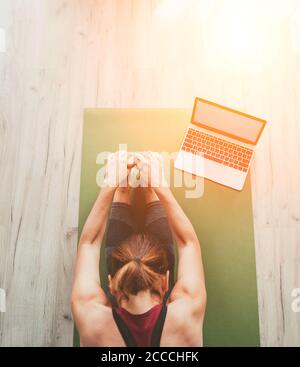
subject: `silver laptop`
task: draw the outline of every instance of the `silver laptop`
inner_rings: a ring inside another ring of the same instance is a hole
[[[265,120],[240,112],[200,98],[196,98],[192,115],[191,123],[190,123],[180,150],[175,161],[175,168],[200,176],[237,190],[242,190],[247,176],[255,148],[266,124]]]

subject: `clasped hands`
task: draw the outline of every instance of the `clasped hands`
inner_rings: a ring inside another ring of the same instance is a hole
[[[141,153],[129,153],[126,151],[116,151],[118,152],[108,154],[108,157],[103,185],[103,187],[164,187],[168,187],[164,174],[162,155],[156,152],[149,151]]]

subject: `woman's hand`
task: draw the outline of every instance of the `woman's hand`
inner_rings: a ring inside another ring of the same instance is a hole
[[[134,161],[139,172],[139,180],[140,186],[145,187],[150,187],[154,188],[161,187],[168,187],[168,185],[164,175],[163,160],[161,154],[154,152],[149,151],[144,153],[136,153],[134,157]]]
[[[130,162],[132,159],[127,151],[117,151],[117,152],[109,154],[107,162],[105,175],[102,187],[128,187],[128,176],[132,165]]]

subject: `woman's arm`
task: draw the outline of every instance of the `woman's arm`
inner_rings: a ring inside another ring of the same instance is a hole
[[[197,301],[197,303],[204,307],[206,303],[206,298],[205,279],[200,244],[194,229],[191,223],[171,192],[170,188],[153,188],[165,208],[172,231],[175,240],[177,244],[179,257],[177,281],[170,296],[172,301],[173,300],[187,296]]]
[[[127,167],[127,152],[119,151],[109,155],[106,170],[106,176],[100,192],[88,217],[83,228],[79,242],[72,295],[72,305],[74,306],[94,300],[102,304],[109,304],[104,290],[101,288],[99,271],[101,243],[105,232],[108,217],[108,213],[117,187],[127,184],[129,170]]]
[[[99,270],[101,244],[106,226],[109,209],[114,196],[115,188],[108,187],[101,190],[83,228],[81,236],[79,241],[75,272],[74,282],[72,294],[72,304],[77,303],[84,303],[91,300],[97,300],[103,304],[107,304],[107,298],[102,288],[101,289]]]
[[[177,281],[170,296],[171,300],[173,300],[184,297],[188,297],[196,301],[197,309],[204,310],[206,302],[206,295],[204,273],[201,252],[200,244],[194,229],[191,223],[180,206],[177,202],[168,186],[164,177],[162,157],[157,153],[150,152],[144,155],[136,155],[136,162],[138,169],[139,167],[142,182],[144,186],[148,183],[154,190],[165,208],[170,226],[175,240],[177,244],[179,256]]]

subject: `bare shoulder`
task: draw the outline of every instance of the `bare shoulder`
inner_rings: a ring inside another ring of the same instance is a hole
[[[162,336],[162,346],[202,346],[203,342],[202,333],[204,316],[205,314],[205,305],[192,299],[187,297],[183,297],[172,302],[168,303],[168,309],[164,329]]]
[[[99,303],[96,299],[92,299],[84,302],[79,301],[72,304],[72,312],[76,325],[78,329],[81,334],[87,330],[91,332],[98,329],[98,325],[103,325],[110,321],[109,320],[111,316],[111,308]]]
[[[72,307],[73,317],[80,335],[81,345],[84,346],[123,346],[123,342],[113,318],[111,307],[102,304],[92,300],[83,304],[77,304]]]
[[[205,305],[203,302],[187,297],[183,297],[168,303],[168,312],[171,317],[177,320],[178,324],[183,323],[183,325],[186,325],[186,319],[190,320],[193,322],[202,322],[204,317],[205,311]]]

